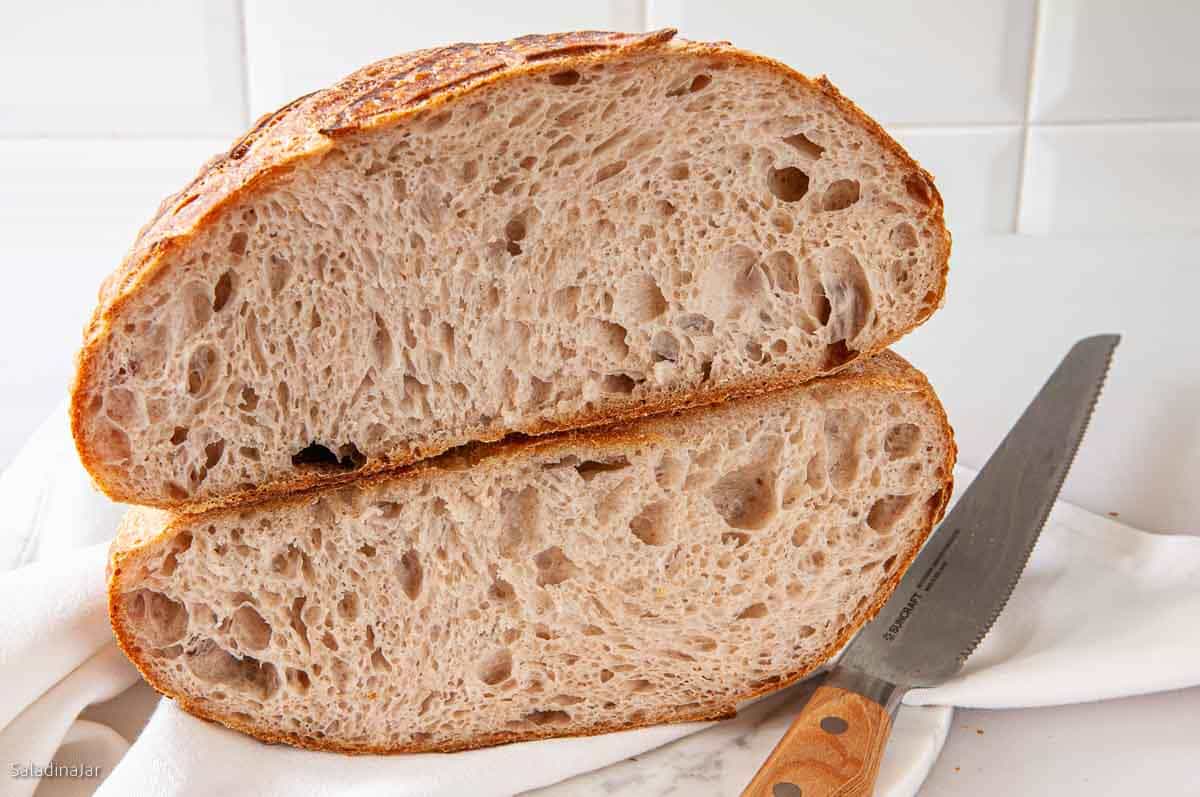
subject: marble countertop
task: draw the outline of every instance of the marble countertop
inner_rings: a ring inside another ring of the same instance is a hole
[[[1200,740],[1200,687],[1186,690],[1062,707],[997,711],[957,710],[950,721],[946,743],[930,772],[907,772],[912,791],[924,797],[1010,797],[1014,795],[1104,795],[1200,793],[1180,791],[1181,784],[1197,784],[1196,750]],[[650,752],[529,794],[529,797],[718,797],[739,794],[775,745],[807,695],[807,686],[802,684],[747,709],[738,717]],[[896,724],[932,732],[937,709],[902,708]]]

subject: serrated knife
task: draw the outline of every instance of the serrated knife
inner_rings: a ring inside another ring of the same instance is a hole
[[[859,633],[821,683],[745,791],[742,797],[814,797],[871,795],[899,700],[909,688],[937,686],[956,674],[996,620],[1017,583],[1071,465],[1099,395],[1119,336],[1101,334],[1076,343],[917,557],[882,610]]]

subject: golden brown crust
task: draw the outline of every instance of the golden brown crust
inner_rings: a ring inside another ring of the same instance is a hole
[[[212,158],[185,189],[163,201],[153,219],[144,227],[122,264],[102,285],[98,305],[85,331],[72,392],[70,419],[79,457],[102,491],[114,500],[193,512],[332,483],[345,482],[419,460],[472,441],[495,441],[500,436],[471,428],[457,438],[416,447],[385,460],[372,460],[353,473],[298,471],[250,489],[210,499],[173,501],[129,492],[104,477],[103,467],[83,434],[84,405],[97,369],[97,355],[120,317],[122,307],[162,273],[167,252],[182,247],[214,221],[221,207],[265,186],[272,179],[333,148],[339,136],[394,125],[492,83],[535,72],[578,67],[634,51],[660,48],[665,52],[709,57],[730,63],[759,65],[822,93],[913,171],[914,188],[928,205],[928,215],[943,235],[939,246],[940,277],[936,291],[912,325],[847,361],[824,370],[833,374],[849,363],[881,351],[926,320],[943,301],[952,239],[944,224],[942,199],[931,178],[885,130],[822,76],[813,80],[777,61],[723,44],[676,40],[673,28],[641,34],[588,31],[526,36],[505,42],[451,45],[396,56],[362,68],[333,86],[298,99],[263,117],[225,154]],[[585,413],[532,423],[510,430],[533,436],[585,426],[605,425],[686,407],[694,407],[801,384],[813,375],[792,370],[751,382],[666,393],[654,401],[614,400]]]
[[[570,735],[594,735],[655,725],[728,718],[736,715],[736,704],[787,687],[814,671],[837,652],[884,606],[935,525],[942,519],[953,488],[952,474],[957,452],[950,423],[926,378],[899,355],[887,350],[865,363],[855,363],[837,374],[814,381],[810,387],[819,394],[851,390],[877,389],[913,394],[934,409],[949,442],[944,463],[945,485],[934,501],[925,504],[926,515],[920,533],[876,593],[873,603],[851,618],[821,655],[778,679],[758,684],[728,705],[715,704],[688,711],[667,710],[636,723],[599,725]],[[493,735],[434,746],[387,747],[342,745],[252,725],[241,718],[220,714],[170,691],[152,673],[126,629],[121,614],[122,577],[141,554],[204,520],[246,508],[216,509],[200,515],[173,516],[153,509],[135,508],[128,513],[110,550],[107,587],[110,622],[119,645],[152,687],[198,717],[217,722],[269,743],[284,743],[303,748],[350,754],[391,754],[425,752],[448,752],[569,735],[549,729]],[[333,489],[364,489],[381,481],[413,479],[437,470],[457,470],[484,462],[537,455],[552,455],[582,446],[619,449],[657,440],[669,417],[661,416],[604,428],[588,428],[535,439],[516,439],[454,451],[388,474],[375,474],[346,487],[329,486],[281,497],[273,497],[255,505],[259,511],[316,499]],[[689,408],[670,414],[685,418],[705,412],[704,408]],[[747,408],[770,399],[766,394],[742,400]]]

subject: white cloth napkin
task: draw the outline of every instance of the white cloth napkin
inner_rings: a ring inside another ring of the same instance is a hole
[[[543,741],[448,755],[348,757],[269,746],[182,713],[172,701],[160,701],[144,730],[134,738],[139,723],[114,711],[132,692],[81,719],[84,707],[109,700],[139,681],[112,642],[104,607],[105,542],[111,537],[121,511],[94,492],[77,462],[61,408],[38,432],[0,479],[0,763],[0,794],[26,797],[40,786],[32,768],[55,764],[55,775],[41,782],[41,795],[347,795],[508,795],[552,784],[703,731],[698,737],[678,742],[697,756],[731,748],[741,736],[783,733],[799,693],[793,690],[750,706],[737,720],[651,728],[590,738]],[[1200,684],[1200,538],[1147,534],[1059,503],[1005,612],[960,676],[940,688],[912,692],[900,714],[881,772],[878,794],[898,797],[915,793],[945,740],[952,706],[1025,707],[1110,698]],[[62,772],[71,765],[100,767],[100,777],[73,777]],[[960,468],[959,489],[974,475]],[[739,783],[722,786],[722,793],[741,789]]]

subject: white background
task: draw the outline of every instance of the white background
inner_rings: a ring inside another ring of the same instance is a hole
[[[1064,495],[1095,511],[1114,511],[1145,529],[1198,533],[1200,459],[1200,376],[1194,306],[1200,287],[1200,88],[1200,2],[1177,0],[927,0],[911,3],[858,0],[740,0],[724,3],[683,0],[450,0],[376,3],[354,0],[182,0],[175,2],[50,2],[6,4],[0,34],[0,314],[0,468],[67,390],[80,333],[103,277],[114,268],[159,200],[186,182],[207,157],[222,150],[258,116],[383,55],[455,41],[503,38],[528,32],[588,28],[647,29],[675,25],[686,38],[721,39],[772,55],[811,75],[823,73],[891,131],[936,177],[957,242],[947,308],[901,347],[930,375],[951,412],[966,465],[980,465],[1072,334],[1113,330],[1127,333],[1118,372]],[[936,794],[953,794],[954,772],[935,771]],[[1055,710],[1044,710],[1031,737],[1040,748]],[[973,760],[971,785],[1002,776]],[[950,740],[953,754],[984,744],[973,735]],[[1071,722],[1091,714],[1062,710]],[[1167,696],[1145,706],[1170,706]],[[1020,742],[1015,729],[1004,745]]]

